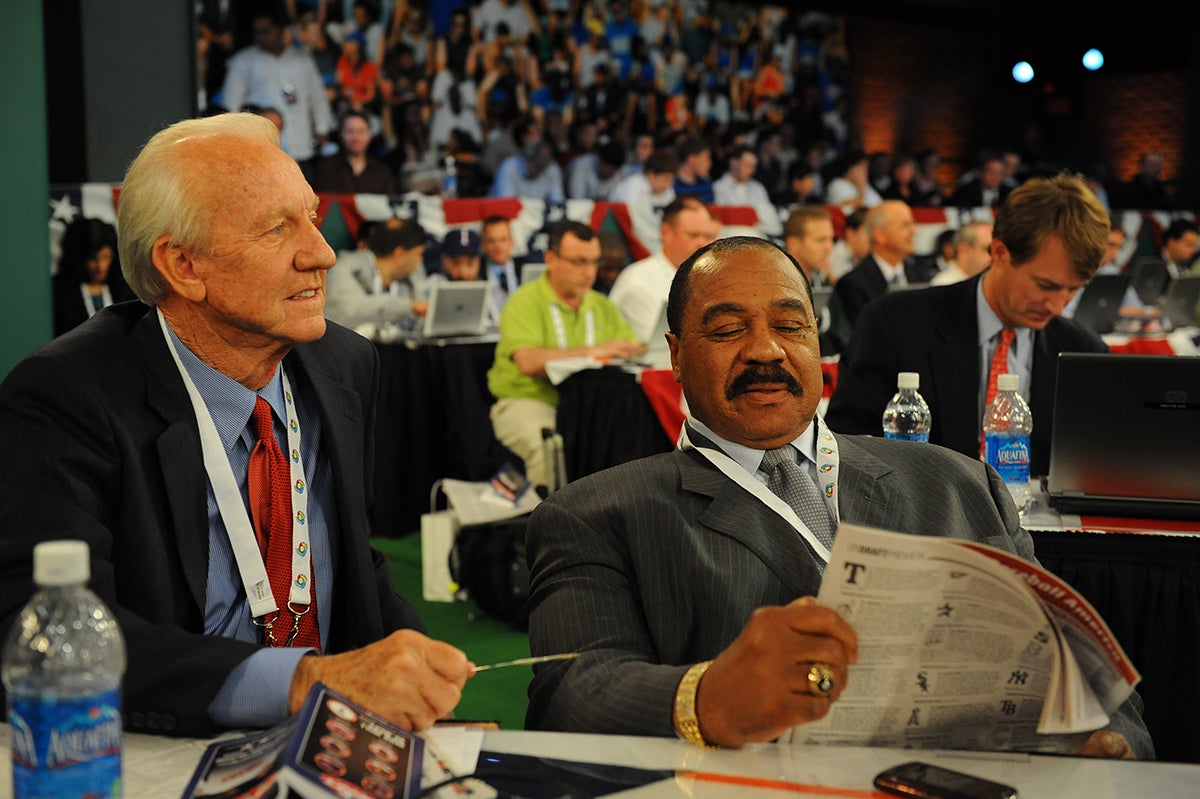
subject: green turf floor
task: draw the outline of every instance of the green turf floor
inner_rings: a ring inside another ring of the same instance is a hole
[[[478,665],[529,656],[528,635],[483,612],[471,600],[449,603],[424,601],[422,594],[422,577],[420,535],[415,533],[401,538],[375,538],[371,543],[390,560],[395,585],[401,594],[416,606],[431,636],[460,648]],[[503,729],[523,729],[527,700],[526,691],[533,672],[529,666],[518,666],[479,673],[466,683],[461,701],[455,713],[456,718],[466,720],[497,721]]]

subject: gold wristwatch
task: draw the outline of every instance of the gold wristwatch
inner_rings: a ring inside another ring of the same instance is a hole
[[[696,713],[696,698],[699,681],[712,664],[712,660],[694,664],[686,671],[677,688],[674,703],[674,719],[676,727],[686,741],[705,749],[715,749],[719,748],[706,741],[701,731]]]

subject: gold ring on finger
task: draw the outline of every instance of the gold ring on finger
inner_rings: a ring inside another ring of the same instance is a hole
[[[809,670],[807,676],[809,692],[815,696],[824,697],[828,696],[835,688],[835,673],[832,667],[827,663],[813,662]]]

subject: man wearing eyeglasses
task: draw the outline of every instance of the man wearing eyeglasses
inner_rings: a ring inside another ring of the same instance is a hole
[[[581,223],[565,219],[550,229],[545,272],[536,280],[522,286],[508,298],[501,315],[495,361],[488,374],[489,389],[496,398],[490,414],[496,439],[524,461],[526,476],[534,486],[549,486],[548,465],[543,456],[543,429],[556,429],[557,392],[547,375],[546,364],[555,359],[587,357],[601,359],[634,357],[645,350],[628,322],[608,298],[593,289],[601,257],[601,245],[595,231]]]

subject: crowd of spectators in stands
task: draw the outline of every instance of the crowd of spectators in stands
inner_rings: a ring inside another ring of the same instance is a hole
[[[695,193],[708,203],[723,177],[725,194],[759,206],[762,192],[784,217],[789,207],[806,201],[840,206],[846,214],[889,198],[919,206],[995,206],[1039,165],[1023,162],[1020,149],[980,150],[957,181],[947,180],[941,153],[927,147],[917,152],[866,152],[846,119],[850,61],[842,16],[780,4],[752,6],[697,0],[251,0],[198,2],[202,106],[208,112],[249,109],[272,116],[282,127],[284,147],[301,162],[318,192],[440,192],[446,169],[455,171],[457,196],[511,196],[516,190],[547,199],[623,200],[622,181],[643,171],[652,152],[671,152],[676,177],[673,194],[654,188],[656,210],[679,194]],[[1112,186],[1112,207],[1172,208],[1159,153],[1146,153],[1136,178]],[[1080,166],[1104,204],[1110,205],[1102,170]],[[365,120],[370,131],[365,146],[359,120],[345,126],[348,115]],[[254,91],[252,69],[259,68],[260,91]],[[305,76],[299,79],[296,55],[303,56]],[[311,78],[320,96],[307,90]]]
[[[331,0],[229,4],[247,19],[221,18],[201,2],[200,28],[206,111],[253,109],[285,117],[285,127],[308,126],[320,154],[300,146],[297,156],[315,174],[318,154],[331,155],[343,146],[338,132],[347,114],[364,114],[372,131],[369,155],[389,166],[399,191],[426,189],[453,155],[460,196],[484,196],[496,189],[502,163],[535,140],[546,144],[567,198],[603,199],[622,177],[638,170],[653,150],[703,141],[712,167],[703,189],[729,171],[731,156],[748,148],[756,161],[754,176],[777,206],[796,202],[787,167],[795,159],[819,169],[828,165],[850,140],[844,114],[848,60],[840,17],[770,4],[752,9],[695,0],[589,1],[585,0],[457,0],[428,4],[412,0],[337,2]],[[296,108],[320,102],[302,95],[303,83],[292,77],[256,97],[241,61],[281,61],[297,53],[310,58],[330,111]],[[274,13],[280,42],[268,43],[262,15]],[[254,39],[235,42],[234,31],[253,32]]]

